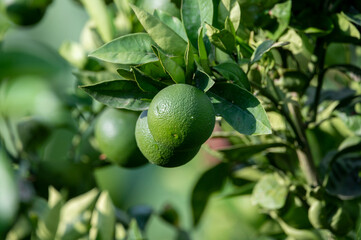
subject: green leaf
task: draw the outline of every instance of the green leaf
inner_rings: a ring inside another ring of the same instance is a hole
[[[246,90],[236,85],[229,83],[216,83],[208,93],[211,98],[217,114],[221,116],[237,131],[243,134],[250,135],[267,134],[271,134],[271,127],[265,111],[258,99]]]
[[[180,218],[178,213],[176,209],[171,205],[167,204],[167,205],[163,207],[159,214],[160,217],[166,222],[176,227],[179,227],[180,222]]]
[[[89,231],[90,222],[91,218],[91,214],[95,205],[99,192],[98,190],[94,189],[88,192],[70,200],[64,205],[61,211],[61,215],[56,239],[78,239],[86,235]]]
[[[247,76],[244,72],[236,63],[230,62],[225,62],[227,63],[222,63],[218,65],[213,67],[216,71],[220,73],[223,77],[235,84],[250,91],[250,84],[248,80]]]
[[[360,33],[356,27],[351,23],[345,15],[341,14],[336,14],[334,17],[335,26],[335,30],[339,33],[346,36],[355,38],[360,39]]]
[[[170,76],[175,83],[185,83],[185,75],[184,71],[181,66],[180,66],[173,60],[169,57],[167,56],[161,51],[155,47],[153,45],[153,50],[158,57],[164,69]]]
[[[360,175],[361,161],[361,154],[359,146],[356,151],[343,154],[340,152],[336,153],[330,162],[328,177],[326,183],[326,188],[327,192],[340,198],[344,200],[348,200],[360,197],[361,195],[361,179]]]
[[[89,56],[104,61],[112,63],[125,64],[141,64],[157,60],[157,58],[153,52],[151,46],[155,44],[151,37],[146,33],[134,33],[117,38],[112,41],[107,43],[101,47],[89,54]]]
[[[61,194],[54,188],[53,187],[49,187],[49,195],[48,204],[38,216],[38,220],[36,229],[36,233],[37,239],[46,240],[50,240],[55,239],[55,235],[57,231],[60,218],[60,212],[63,205],[63,202]]]
[[[243,144],[235,145],[225,148],[217,150],[221,153],[222,153],[223,157],[229,161],[233,161],[240,162],[244,161],[256,154],[262,153],[262,151],[267,150],[271,148],[281,147],[285,147],[286,145],[282,143],[262,143],[258,144],[246,145]]]
[[[251,65],[260,60],[265,53],[266,53],[273,48],[277,47],[281,47],[286,45],[289,43],[287,42],[275,42],[271,40],[267,40],[258,46],[254,52],[251,57],[250,64]]]
[[[233,27],[236,32],[239,27],[241,18],[241,9],[239,4],[238,1],[234,0],[222,0],[221,3],[222,5],[220,6],[224,7],[227,13],[227,14],[226,18],[230,18],[229,19],[232,23]]]
[[[206,92],[212,87],[215,83],[211,77],[209,75],[202,71],[198,70],[195,75],[195,79],[197,88],[198,88],[203,91]]]
[[[10,155],[14,157],[18,157],[19,153],[19,149],[21,148],[21,144],[18,140],[17,142],[18,135],[16,131],[18,129],[13,125],[15,125],[15,121],[10,121],[9,119],[4,117],[0,115],[0,140],[2,144],[6,149]],[[0,107],[6,107],[1,105],[1,104],[5,102],[3,99],[2,101],[0,101]],[[2,91],[1,90],[0,95],[3,94],[2,96],[5,96],[4,92]],[[1,89],[5,91],[5,88]]]
[[[131,4],[133,10],[135,13],[138,19],[150,36],[156,43],[161,49],[170,54],[178,56],[183,56],[185,52],[187,46],[187,42],[180,36],[160,20],[156,17],[137,7]]]
[[[124,79],[129,80],[135,80],[134,78],[134,74],[129,70],[128,69],[124,69],[120,68],[121,69],[117,69],[117,73]],[[106,80],[105,78],[104,80]]]
[[[208,60],[208,56],[205,45],[203,40],[204,34],[204,29],[202,26],[199,31],[198,38],[198,51],[200,63],[201,66],[205,72],[211,74],[211,70],[210,69]]]
[[[233,54],[233,53],[236,49],[236,43],[234,35],[229,31],[225,29],[221,30],[218,29],[206,23],[206,27],[207,31],[206,33],[209,38],[210,42],[215,46],[221,50],[229,54]]]
[[[101,82],[107,80],[111,79],[115,79],[120,78],[118,75],[107,71],[89,71],[81,70],[77,70],[73,72],[73,75],[75,75],[81,84],[92,84]]]
[[[127,240],[145,240],[145,238],[143,238],[141,230],[140,230],[136,220],[134,219],[132,219],[129,226]]]
[[[225,182],[227,175],[227,166],[221,163],[203,173],[201,177],[198,180],[194,188],[192,193],[191,202],[193,217],[193,226],[197,226],[206,207],[208,201],[212,194],[216,192],[221,190]]]
[[[356,10],[357,11],[351,12],[345,12],[347,13],[342,12],[340,13],[344,16],[350,21],[359,26],[361,26],[361,13]]]
[[[138,69],[146,74],[146,75],[158,80],[162,79],[169,78],[168,74],[165,71],[162,65],[159,60],[157,61],[151,62],[137,66]]]
[[[254,204],[257,204],[262,207],[269,210],[274,210],[281,209],[285,205],[288,193],[288,189],[282,178],[276,174],[268,174],[263,176],[261,180],[255,185],[252,195],[252,200]]]
[[[288,1],[281,3],[276,4],[270,11],[270,15],[277,18],[278,26],[276,30],[273,35],[273,39],[278,39],[287,28],[289,24],[290,20],[291,14],[292,1],[288,0]]]
[[[121,80],[113,80],[111,81],[105,81],[97,84],[80,86],[84,91],[88,93],[91,97],[100,102],[111,107],[129,109],[129,110],[138,111],[146,110],[148,107],[152,98],[154,97],[154,94],[144,92],[140,89],[135,81]]]
[[[182,9],[181,8],[183,22],[188,38],[194,47],[197,47],[198,35],[198,29],[206,23],[212,24],[213,18],[213,4],[212,0],[183,0]]]
[[[137,68],[132,68],[134,76],[134,78],[138,85],[140,89],[142,89],[144,92],[157,93],[162,89],[168,85],[159,81],[157,81],[147,76]]]
[[[182,23],[179,19],[164,12],[158,9],[157,8],[154,12],[154,16],[155,16],[158,18],[165,24],[180,36],[186,41],[188,41],[186,33],[184,27]]]
[[[336,65],[332,65],[328,67],[325,71],[330,69],[334,69],[339,71],[345,74],[351,79],[355,81],[361,82],[361,68],[358,67],[354,65],[348,64],[338,64]]]
[[[113,21],[114,20],[110,17],[113,16],[108,12],[107,7],[104,1],[102,0],[80,0],[81,2],[84,6],[93,21],[94,21],[98,31],[102,38],[104,42],[108,42],[112,40],[114,38],[115,34],[115,27]]]
[[[5,233],[12,224],[15,219],[16,215],[19,205],[19,190],[16,181],[13,168],[12,169],[11,163],[6,154],[4,147],[0,145],[0,194],[0,236]]]
[[[185,55],[185,60],[186,74],[185,72],[186,81],[187,83],[191,83],[193,76],[193,75],[195,71],[195,65],[194,52],[193,47],[192,47],[190,42],[188,42],[188,43]]]
[[[112,202],[108,193],[103,191],[99,197],[92,215],[91,222],[91,228],[89,234],[89,240],[95,240],[99,239],[106,240],[112,240],[114,235],[115,227],[115,210]]]

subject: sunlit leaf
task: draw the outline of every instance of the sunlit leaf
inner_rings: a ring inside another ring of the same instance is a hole
[[[157,60],[156,56],[152,50],[151,45],[155,44],[151,37],[146,33],[135,33],[120,37],[109,42],[89,54],[90,57],[93,57],[107,62],[123,64],[141,64]]]
[[[161,21],[160,19],[133,5],[131,5],[134,12],[146,31],[147,31],[151,38],[155,41],[157,45],[167,53],[178,56],[183,56],[185,52],[187,46],[187,42],[180,36],[174,31]]]
[[[109,192],[102,192],[98,199],[94,210],[92,214],[91,221],[91,228],[89,234],[89,240],[95,240],[99,239],[106,240],[113,240],[114,236],[115,226],[115,210],[112,202],[108,193]]]
[[[198,48],[198,29],[206,23],[212,24],[213,18],[213,4],[212,0],[183,0],[182,5],[182,17],[183,23],[187,33],[188,38],[194,47]]]

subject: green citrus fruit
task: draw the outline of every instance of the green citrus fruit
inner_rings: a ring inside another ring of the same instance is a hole
[[[142,155],[137,146],[135,138],[135,127],[139,114],[136,112],[125,110],[119,110],[109,108],[102,112],[97,121],[95,128],[95,136],[99,146],[99,148],[107,157],[110,161],[124,167],[137,167],[147,163],[146,159]]]
[[[215,123],[215,112],[212,103],[205,93],[193,86],[185,84],[174,84],[163,89],[156,95],[149,106],[148,115],[148,120],[149,128],[156,142],[169,147],[180,148],[189,148],[203,144],[210,136],[213,130]]]
[[[200,148],[200,145],[189,149],[179,149],[163,145],[155,141],[149,128],[148,123],[147,111],[143,111],[139,117],[136,126],[136,139],[138,146],[145,157],[152,163],[160,166],[167,167],[176,167],[184,164],[190,161],[198,152]]]

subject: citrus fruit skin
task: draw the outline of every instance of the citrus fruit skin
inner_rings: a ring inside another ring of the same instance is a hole
[[[174,84],[161,90],[154,98],[149,106],[148,115],[148,120],[149,128],[156,142],[169,147],[178,148],[193,148],[202,144],[209,138],[213,130],[215,123],[215,112],[212,103],[205,93],[193,86],[185,84]]]
[[[135,138],[135,126],[139,113],[125,110],[120,110],[109,108],[100,114],[96,123],[95,130],[95,136],[101,152],[105,154],[110,161],[124,167],[132,168],[133,167],[137,167],[146,164],[147,160],[142,155],[137,146]]]
[[[153,137],[149,128],[148,123],[147,111],[143,111],[141,115],[140,115],[136,124],[136,131],[135,129],[136,140],[139,148],[143,154],[151,163],[164,167],[175,167],[183,165],[190,161],[198,152],[200,148],[200,145],[189,149],[179,149],[166,146],[159,143],[155,141]]]

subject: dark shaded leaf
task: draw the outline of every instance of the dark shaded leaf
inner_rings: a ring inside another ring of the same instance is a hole
[[[328,177],[326,185],[326,190],[331,194],[337,196],[343,200],[347,200],[357,198],[361,196],[361,179],[360,175],[361,167],[361,152],[359,151],[357,152],[352,152],[344,154],[336,153],[333,157],[330,162]]]
[[[124,79],[129,80],[135,80],[134,75],[130,70],[124,69],[117,69],[118,74]],[[113,79],[115,78],[110,78]],[[106,80],[108,79],[103,79]]]
[[[163,89],[164,87],[168,86],[167,84],[157,81],[147,76],[137,68],[132,68],[134,76],[135,79],[140,89],[141,89],[146,92],[155,93],[155,94],[159,92],[159,90]]]
[[[230,161],[234,161],[238,162],[247,160],[248,159],[252,156],[256,154],[258,154],[265,150],[272,148],[279,147],[284,147],[288,146],[283,143],[278,143],[274,142],[276,143],[265,143],[250,145],[243,145],[245,144],[235,145],[222,149],[217,150],[222,153],[225,158]]]
[[[222,63],[218,65],[213,67],[216,71],[220,73],[223,77],[235,84],[250,91],[250,85],[247,76],[244,72],[236,63],[230,62],[225,62],[227,63]]]
[[[19,137],[21,141],[22,145],[22,148],[26,151],[30,151],[28,150],[34,149],[45,141],[50,134],[50,130],[48,126],[40,120],[35,118],[27,118],[19,122],[17,126]]]
[[[157,61],[151,62],[137,66],[137,68],[148,76],[158,80],[161,79],[165,78],[169,78],[168,74],[165,71],[159,60]]]
[[[197,226],[206,207],[208,201],[211,195],[215,192],[220,191],[224,184],[225,180],[227,176],[227,166],[221,163],[203,173],[199,180],[197,182],[193,190],[191,200],[192,209],[193,217],[193,226]]]
[[[168,223],[176,227],[179,227],[180,222],[179,215],[176,209],[171,205],[167,204],[168,205],[164,206],[159,215],[160,215],[161,218]]]
[[[135,81],[121,80],[112,80],[90,85],[79,86],[92,97],[96,100],[102,103],[111,107],[118,108],[122,108],[131,110],[138,111],[146,110],[148,107],[152,98],[154,97],[154,93],[148,93],[144,92],[140,89]]]
[[[246,90],[236,85],[229,83],[216,83],[207,94],[210,96],[215,108],[217,114],[223,117],[234,129],[243,134],[251,135],[266,134],[271,134],[271,127],[265,111],[258,99]]]
[[[195,75],[195,79],[197,88],[201,89],[202,91],[207,92],[215,83],[210,76],[206,74],[207,73],[201,71],[197,71]]]

